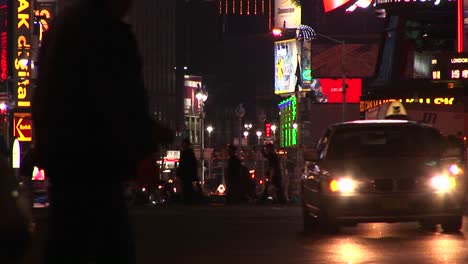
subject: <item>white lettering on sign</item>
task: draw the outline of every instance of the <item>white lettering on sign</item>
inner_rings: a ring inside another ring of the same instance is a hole
[[[468,63],[468,58],[452,58],[451,61],[452,64],[459,63]]]
[[[456,0],[415,0],[376,0],[375,4],[377,5],[384,4],[393,4],[393,3],[397,4],[402,3],[402,4],[409,3],[428,3],[433,2],[433,5],[436,6],[440,5],[443,2],[455,2]]]

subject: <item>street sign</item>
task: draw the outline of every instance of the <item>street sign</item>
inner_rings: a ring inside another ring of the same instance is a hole
[[[166,158],[168,159],[175,160],[179,160],[180,158],[180,151],[178,150],[168,150],[167,153]]]
[[[28,142],[32,141],[32,121],[31,114],[29,113],[15,113],[13,122],[14,120],[13,127],[13,136],[17,138],[20,142]]]

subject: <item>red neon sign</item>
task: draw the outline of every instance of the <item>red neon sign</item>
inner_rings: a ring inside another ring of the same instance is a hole
[[[271,125],[270,123],[266,123],[265,126],[265,137],[269,138],[270,136],[271,138]]]
[[[333,10],[349,2],[351,0],[323,0],[323,4],[324,6],[325,12],[328,12]]]

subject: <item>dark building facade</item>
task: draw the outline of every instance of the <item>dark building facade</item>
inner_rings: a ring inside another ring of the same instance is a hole
[[[150,110],[156,119],[165,124],[175,131],[177,127],[181,126],[183,114],[182,100],[183,96],[181,87],[177,86],[176,74],[177,66],[177,47],[176,43],[177,39],[176,23],[177,19],[177,1],[165,0],[154,0],[150,1],[140,0],[135,1],[129,20],[133,26],[139,45],[143,60],[144,83],[148,92],[150,104]]]

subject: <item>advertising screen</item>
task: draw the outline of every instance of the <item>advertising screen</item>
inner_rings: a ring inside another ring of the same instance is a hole
[[[462,36],[460,36],[458,37],[463,39],[462,40],[461,44],[463,45],[462,50],[464,52],[468,52],[468,0],[460,0],[458,1],[463,1],[462,10],[462,16],[463,18],[462,25],[460,25],[462,29]]]
[[[298,41],[294,39],[288,40],[275,42],[274,47],[275,76],[275,94],[279,94],[290,93],[294,92],[297,81],[297,77],[296,72],[298,64]]]
[[[274,4],[275,8],[274,21],[274,26],[277,28],[298,28],[301,23],[301,8],[300,1],[296,0],[275,0]]]
[[[468,53],[454,53],[450,54],[443,54],[432,57],[431,63],[432,79],[435,80],[468,80]]]
[[[407,11],[411,12],[411,9],[415,10],[415,9],[424,9],[447,8],[455,8],[458,0],[414,0],[410,1],[392,0],[376,0],[373,6],[377,9],[385,9],[388,11]]]
[[[5,0],[0,0],[0,80],[3,81],[7,80],[8,74],[8,53],[7,55],[8,43],[9,39],[8,38],[8,10],[7,1]]]
[[[283,95],[287,95],[294,93],[296,85],[300,85],[300,90],[304,90],[306,91],[310,90],[310,86],[312,81],[311,60],[311,44],[307,41],[301,41],[294,39],[279,41],[275,42],[274,47],[275,73],[275,94]]]
[[[342,87],[343,87],[343,79],[325,78],[319,78],[312,81],[312,90],[314,91],[317,98],[320,98],[319,102],[326,103],[342,103],[343,101]],[[346,103],[359,103],[362,92],[362,78],[346,78],[345,82],[347,86],[346,93]]]

